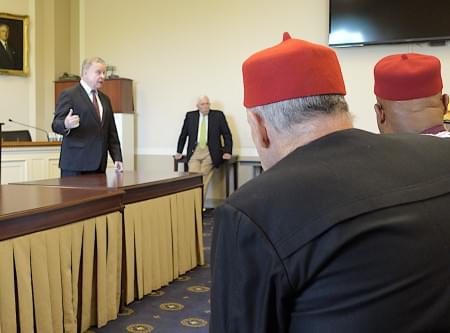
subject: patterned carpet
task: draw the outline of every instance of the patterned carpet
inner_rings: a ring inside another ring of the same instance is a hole
[[[104,328],[92,328],[87,332],[106,333],[137,332],[144,333],[150,332],[159,333],[174,333],[178,332],[185,333],[207,333],[210,309],[209,298],[209,293],[211,282],[209,265],[211,237],[213,218],[213,210],[207,210],[204,214],[203,220],[204,230],[204,244],[206,265],[195,269],[182,276],[168,286],[161,289],[145,297],[140,301],[136,301],[129,305],[130,313],[126,315],[121,315],[117,320],[109,322]]]

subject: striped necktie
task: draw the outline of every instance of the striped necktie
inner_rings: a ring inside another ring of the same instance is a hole
[[[94,107],[99,120],[101,121],[101,118],[100,111],[97,99],[97,94],[96,90],[92,90],[91,93],[92,93],[93,101],[92,99]]]

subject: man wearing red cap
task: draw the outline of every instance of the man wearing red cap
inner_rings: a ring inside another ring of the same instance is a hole
[[[344,96],[346,92],[338,60],[334,51],[326,47],[292,38],[286,33],[282,43],[251,56],[243,63],[244,101],[253,139],[265,171],[261,175],[244,185],[216,210],[211,260],[212,276],[210,331],[214,333],[343,332],[423,332],[449,331],[450,326],[450,221],[448,210],[450,203],[450,159],[441,158],[450,151],[450,141],[429,136],[409,135],[379,135],[352,128],[352,122]]]
[[[429,134],[441,137],[450,137],[450,133],[444,128],[443,118],[447,111],[449,99],[447,94],[442,94],[441,64],[438,58],[428,55],[411,53],[387,56],[381,59],[374,68],[374,76],[375,80],[374,91],[377,98],[377,103],[374,107],[376,113],[378,126],[381,133],[414,133]]]

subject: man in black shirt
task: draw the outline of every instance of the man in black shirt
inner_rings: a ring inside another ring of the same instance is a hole
[[[393,135],[379,135],[352,128],[352,119],[344,98],[346,92],[338,60],[333,50],[323,46],[292,38],[286,33],[283,42],[253,55],[243,63],[244,101],[253,139],[265,171],[233,194],[216,212],[212,250],[211,333],[345,332],[448,332],[450,328],[450,228],[450,159],[446,157],[450,149],[450,140],[413,134]]]

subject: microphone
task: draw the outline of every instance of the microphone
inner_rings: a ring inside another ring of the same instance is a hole
[[[37,127],[33,126],[23,123],[16,121],[10,118],[7,120],[12,123],[13,123],[29,128],[35,129],[45,133],[46,135],[47,141],[50,141],[50,137],[49,132],[44,129]]]

